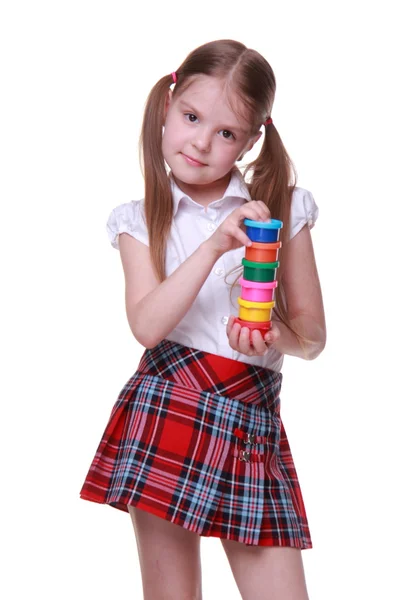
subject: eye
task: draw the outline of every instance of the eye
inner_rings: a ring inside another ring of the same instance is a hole
[[[221,132],[223,137],[226,139],[235,139],[235,136],[228,130],[222,130]]]
[[[194,123],[197,119],[196,115],[192,113],[184,113],[184,116],[192,123]]]

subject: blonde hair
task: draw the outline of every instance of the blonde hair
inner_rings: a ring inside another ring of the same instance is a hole
[[[262,55],[239,42],[231,40],[219,40],[202,45],[190,53],[176,71],[177,82],[172,93],[172,99],[178,97],[190,84],[196,75],[208,75],[224,80],[231,93],[230,98],[240,100],[234,105],[235,110],[245,109],[245,117],[250,120],[252,132],[256,133],[271,113],[276,89],[276,82],[272,68]],[[160,281],[166,278],[165,264],[166,246],[173,218],[173,202],[171,188],[162,151],[162,131],[165,115],[165,104],[168,92],[173,81],[172,73],[160,79],[151,90],[146,103],[140,139],[140,154],[145,186],[145,217],[148,231],[151,258]],[[279,256],[280,266],[277,271],[278,285],[275,296],[276,302],[274,313],[297,337],[302,346],[306,339],[300,332],[295,331],[288,318],[282,276],[285,264],[286,248],[290,233],[290,212],[292,196],[297,180],[297,175],[293,164],[274,125],[270,123],[266,129],[262,147],[258,157],[246,167],[244,172],[251,198],[265,202],[271,213],[272,218],[281,220],[284,224],[281,234],[282,247]],[[231,288],[231,292],[241,274],[240,272]],[[234,270],[243,268],[240,264]]]

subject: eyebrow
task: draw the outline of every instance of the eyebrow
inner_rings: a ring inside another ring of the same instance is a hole
[[[201,115],[200,111],[196,110],[193,106],[185,101],[180,99],[179,102],[180,105],[187,108],[189,110],[195,114],[201,116]],[[248,132],[248,131],[241,128],[241,127],[234,125],[227,125],[223,128],[227,130],[239,131],[247,136]]]

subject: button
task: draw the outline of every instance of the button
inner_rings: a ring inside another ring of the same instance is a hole
[[[207,228],[210,231],[214,231],[216,227],[217,226],[213,223],[208,223]]]
[[[222,324],[226,325],[228,323],[229,317],[225,316],[221,318],[221,320]]]
[[[219,275],[223,275],[224,274],[224,270],[222,268],[218,267],[214,270],[214,272],[215,274],[219,276]]]

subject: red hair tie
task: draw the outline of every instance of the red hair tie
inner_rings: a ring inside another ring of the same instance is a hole
[[[177,77],[176,72],[172,72],[172,75],[171,73],[173,80],[173,81],[176,85],[177,79]]]
[[[268,125],[273,123],[273,121],[271,117],[269,117],[265,122],[264,124],[266,128]]]

